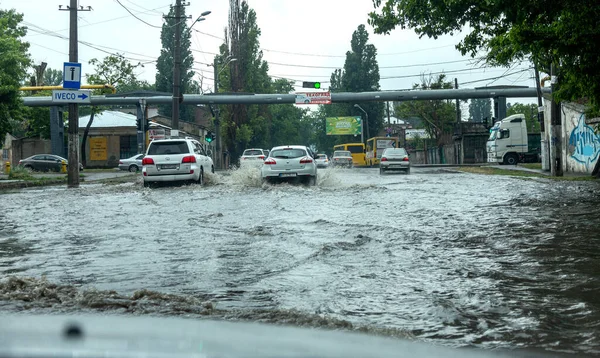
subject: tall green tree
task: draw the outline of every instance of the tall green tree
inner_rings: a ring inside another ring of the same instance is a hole
[[[56,70],[51,68],[47,68],[44,73],[43,78],[43,85],[48,86],[57,86],[61,84],[62,84],[63,78],[63,74],[61,70]]]
[[[400,118],[418,117],[422,120],[426,130],[430,137],[435,140],[438,147],[440,147],[451,142],[454,126],[456,119],[456,110],[454,101],[450,100],[427,100],[425,101],[411,101],[401,102],[395,109],[396,115]],[[443,73],[436,77],[428,76],[430,77],[422,76],[420,84],[414,84],[413,89],[427,90],[446,89],[450,89],[454,87],[452,81],[446,81],[446,77]]]
[[[525,115],[526,120],[527,124],[527,131],[530,133],[540,133],[540,124],[537,118],[537,111],[538,105],[531,103],[532,104],[514,103],[507,103],[507,116],[515,114],[521,114]]]
[[[261,31],[257,24],[257,16],[255,10],[251,9],[246,1],[240,2],[234,0],[230,9],[230,20],[226,36],[226,41],[220,48],[220,54],[217,58],[217,63],[228,64],[228,68],[219,70],[219,92],[269,93],[272,89],[271,79],[268,75],[268,63],[264,61],[259,41]],[[268,118],[270,114],[268,105],[235,105],[221,106],[221,120],[223,141],[234,163],[246,147],[267,147],[271,141],[269,137],[270,132]]]
[[[172,6],[161,29],[161,39],[162,49],[156,64],[157,70],[155,84],[157,91],[173,93],[173,69],[174,61],[175,25],[181,19],[175,19],[175,8]],[[190,48],[191,44],[191,35],[188,27],[183,21],[180,26],[181,36],[181,94],[199,93],[199,86],[193,79],[195,73],[193,70],[194,59]],[[180,106],[180,118],[182,121],[193,122],[195,113],[193,106]],[[163,115],[170,117],[173,113],[171,104],[158,106]],[[185,17],[186,7],[182,5],[181,15]]]
[[[371,12],[369,23],[374,26],[375,32],[387,34],[396,27],[411,28],[420,36],[426,36],[434,38],[464,30],[468,32],[464,39],[457,44],[457,49],[463,54],[468,54],[474,57],[483,54],[488,64],[506,66],[516,61],[531,60],[544,72],[549,73],[550,63],[561,64],[557,72],[561,89],[552,94],[559,100],[577,100],[583,97],[590,99],[591,112],[596,113],[600,112],[600,26],[598,20],[600,13],[600,2],[593,0],[569,1],[539,0],[535,1],[525,0],[503,1],[474,0],[434,1],[408,0],[372,0],[376,9],[382,8],[377,12]]]
[[[32,64],[28,53],[29,44],[22,40],[26,34],[26,27],[21,25],[23,15],[18,13],[14,10],[0,10],[0,142],[3,142],[6,133],[11,131],[14,125],[20,123],[23,119],[23,106],[20,98],[19,91],[22,81],[26,78],[28,68]]]
[[[346,57],[343,70],[336,70],[332,73],[330,83],[330,90],[334,92],[352,92],[375,91],[380,90],[380,78],[378,62],[376,58],[377,50],[374,45],[368,43],[369,37],[364,25],[361,24],[353,33],[350,44],[351,50],[346,52]],[[376,136],[383,128],[384,104],[380,102],[360,103],[360,105],[368,114],[368,121],[365,122],[365,141],[368,133],[371,137]],[[360,116],[365,120],[365,114],[354,106],[354,103],[332,105],[329,109],[324,109],[325,114],[329,116],[336,115]],[[343,141],[356,141],[351,138],[336,138]]]
[[[292,104],[278,104],[269,106],[270,115],[267,117],[269,122],[269,136],[270,140],[267,145],[267,149],[278,145],[289,144],[298,144],[309,145],[314,144],[311,123],[306,119],[308,109],[295,106]],[[294,91],[293,85],[290,81],[283,79],[277,79],[272,82],[273,93],[288,94]]]
[[[491,99],[487,98],[483,98],[479,99],[474,99],[470,100],[469,107],[469,121],[473,122],[477,122],[479,123],[487,121],[491,123],[492,111],[492,104]]]

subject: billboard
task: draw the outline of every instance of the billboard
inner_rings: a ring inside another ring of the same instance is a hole
[[[326,118],[326,135],[361,135],[361,117],[355,116],[357,117],[330,117]]]

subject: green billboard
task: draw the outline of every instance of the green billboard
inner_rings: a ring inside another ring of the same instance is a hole
[[[326,118],[326,135],[361,135],[361,117],[330,117]]]

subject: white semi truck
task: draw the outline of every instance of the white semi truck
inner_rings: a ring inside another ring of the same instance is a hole
[[[520,162],[540,162],[541,138],[540,133],[527,133],[527,127],[525,115],[521,114],[515,114],[496,122],[490,130],[490,136],[487,142],[487,163],[493,163],[515,165]]]

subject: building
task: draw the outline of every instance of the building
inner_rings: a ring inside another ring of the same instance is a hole
[[[120,159],[124,158],[128,158],[138,153],[136,120],[136,116],[131,114],[115,111],[108,110],[95,115],[87,136],[85,153],[80,153],[81,158],[85,155],[86,168],[96,168],[117,167]],[[90,115],[79,117],[79,129],[80,141],[83,136],[86,127],[89,121]]]

